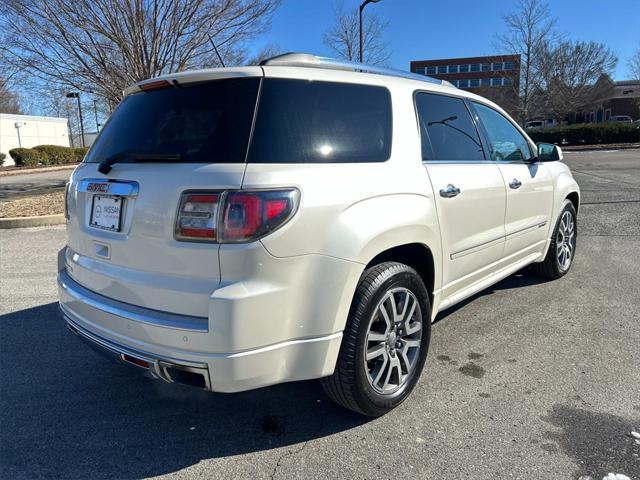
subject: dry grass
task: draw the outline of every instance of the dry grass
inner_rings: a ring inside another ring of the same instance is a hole
[[[56,214],[64,213],[64,191],[35,196],[21,198],[7,202],[0,202],[0,218],[36,216]]]

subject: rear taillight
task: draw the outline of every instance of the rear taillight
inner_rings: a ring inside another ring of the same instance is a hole
[[[299,199],[298,189],[243,191],[231,191],[215,193],[201,192],[183,194],[176,223],[176,236],[178,240],[200,241],[224,243],[237,243],[253,241],[264,236],[280,227],[290,219],[296,210]]]
[[[220,197],[220,193],[188,193],[182,195],[176,226],[176,238],[182,240],[215,241],[219,201]]]

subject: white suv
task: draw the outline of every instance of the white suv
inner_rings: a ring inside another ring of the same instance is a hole
[[[368,415],[382,415],[404,400],[416,384],[426,360],[432,322],[436,314],[530,264],[540,273],[555,279],[569,271],[575,250],[579,190],[557,146],[533,143],[501,108],[485,99],[431,78],[300,54],[288,54],[265,61],[261,66],[184,72],[142,82],[129,88],[82,164],[73,173],[67,190],[68,246],[59,253],[59,304],[70,329],[93,346],[164,381],[188,384],[219,392],[235,392],[283,382],[320,378],[329,397],[346,407]]]

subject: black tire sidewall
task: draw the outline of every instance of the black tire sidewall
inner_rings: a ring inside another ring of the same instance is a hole
[[[396,263],[404,269],[390,275],[378,285],[374,294],[359,305],[354,305],[356,314],[360,316],[356,342],[355,363],[356,401],[366,413],[373,415],[380,415],[399,405],[410,393],[419,379],[427,357],[431,326],[431,310],[427,291],[422,280],[412,268]],[[421,346],[418,360],[408,380],[393,394],[383,395],[373,389],[366,376],[364,356],[364,348],[368,331],[369,321],[381,299],[390,290],[398,287],[407,288],[417,297],[422,315],[422,333]]]

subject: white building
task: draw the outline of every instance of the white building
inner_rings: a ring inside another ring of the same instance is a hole
[[[8,114],[0,113],[0,152],[6,154],[4,166],[15,164],[9,154],[9,150],[16,148],[30,148],[39,145],[52,145],[69,146],[69,137],[68,122],[66,118],[62,118],[22,115]]]

